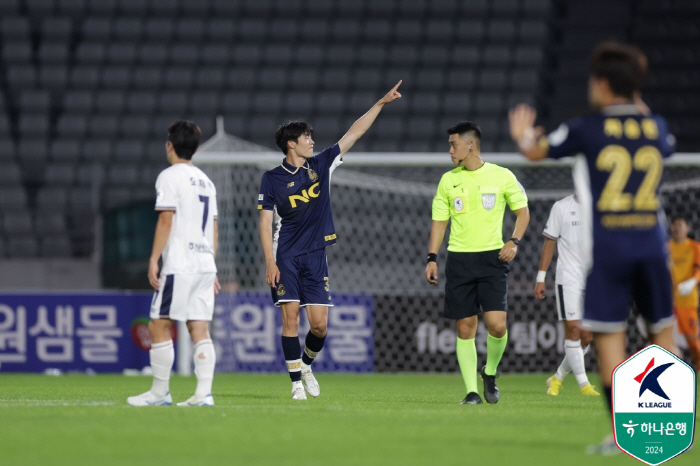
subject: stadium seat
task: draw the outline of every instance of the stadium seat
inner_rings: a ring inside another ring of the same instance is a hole
[[[126,101],[126,108],[127,112],[139,118],[141,118],[151,114],[157,109],[157,99],[155,93],[150,91],[133,91],[128,94]]]
[[[63,64],[57,65],[43,65],[39,67],[38,80],[38,86],[43,89],[64,92],[68,85],[68,79],[69,71],[67,65]]]
[[[360,37],[361,31],[360,22],[354,18],[337,18],[330,29],[330,35],[334,43],[343,42],[353,43]]]
[[[41,257],[68,257],[72,256],[72,249],[68,234],[51,234],[50,236],[46,236],[41,239],[41,245],[39,251]]]
[[[170,67],[166,69],[164,76],[163,83],[165,88],[169,89],[184,90],[188,89],[192,86],[193,78],[193,69],[189,67]]]
[[[104,44],[96,42],[89,42],[87,43],[81,43],[78,47],[75,53],[76,61],[81,64],[92,64],[97,65],[103,63],[106,58],[106,52]]]
[[[472,99],[471,95],[464,93],[450,93],[443,96],[442,108],[445,113],[462,115],[461,119],[466,119],[467,115],[469,115],[472,110]]]
[[[235,65],[240,66],[250,66],[259,64],[262,59],[262,52],[259,45],[254,45],[245,44],[241,45],[235,45],[232,56]]]
[[[150,66],[140,66],[133,71],[132,82],[134,88],[154,91],[160,89],[162,85],[163,77],[162,69],[160,67]]]
[[[373,87],[372,83],[376,82],[378,78],[378,73],[371,73],[364,69],[353,76],[348,68],[334,67],[329,69],[324,70],[321,74],[317,89],[326,90],[340,90],[347,89],[350,84],[352,78],[355,80],[355,88],[361,89],[365,87]],[[360,76],[363,76],[366,80],[362,81]]]
[[[230,112],[238,114],[248,114],[252,105],[252,99],[249,92],[241,91],[232,91],[223,93],[221,108],[222,112]]]
[[[6,213],[12,211],[22,211],[27,209],[27,196],[24,188],[18,184],[16,185],[0,186],[0,210]]]
[[[50,143],[49,157],[52,162],[73,164],[77,161],[80,155],[80,143],[78,139],[55,139]]]
[[[231,53],[231,47],[227,44],[210,43],[203,46],[200,58],[204,66],[219,65],[217,66],[227,65],[229,62],[229,57]]]
[[[18,132],[21,137],[29,138],[32,137],[48,137],[50,128],[50,120],[48,114],[20,114],[18,126]]]
[[[511,60],[511,52],[509,47],[500,45],[487,45],[484,49],[483,57],[483,61],[486,65],[493,66],[499,66],[503,67],[508,66]]]
[[[220,96],[218,92],[214,91],[199,91],[191,93],[188,107],[190,112],[198,113],[216,114],[219,108],[220,102]]]
[[[84,90],[97,88],[100,78],[99,68],[96,66],[85,65],[87,66],[77,66],[72,69],[69,80],[71,88]]]
[[[112,113],[118,114],[123,111],[125,104],[125,91],[110,91],[101,91],[97,93],[95,107],[98,112],[107,114]]]
[[[144,138],[150,136],[150,122],[148,117],[139,115],[126,116],[121,119],[120,126],[120,135],[124,138]]]
[[[102,87],[109,89],[126,89],[130,86],[131,76],[131,72],[128,66],[113,65],[104,67],[102,69],[100,80]]]
[[[183,91],[167,91],[159,93],[158,100],[157,108],[160,113],[181,114],[185,112],[187,107],[187,93]]]
[[[127,187],[136,185],[138,181],[139,175],[139,170],[137,165],[120,163],[117,161],[118,163],[109,167],[106,180],[109,185],[114,186],[125,186]]]
[[[0,19],[0,34],[4,41],[13,40],[26,41],[30,41],[30,31],[31,31],[28,19],[24,17],[16,16],[7,16],[3,15]]]
[[[452,49],[450,58],[451,62],[454,66],[465,67],[475,67],[478,63],[480,56],[480,51],[478,47],[474,46],[457,46]]]
[[[67,186],[72,185],[75,179],[75,174],[76,168],[74,164],[60,162],[62,163],[49,163],[45,170],[44,178],[47,186]],[[53,160],[53,155],[50,148],[49,152],[50,156],[49,158]]]
[[[13,258],[33,258],[38,256],[38,248],[36,239],[32,236],[23,235],[19,237],[9,237],[7,243],[7,249],[8,257]]]
[[[408,107],[412,113],[419,115],[422,114],[437,114],[441,109],[440,94],[437,92],[429,92],[425,91],[419,93],[414,96],[409,97],[409,103]]]
[[[43,41],[51,40],[60,41],[70,41],[73,31],[73,24],[70,17],[47,17],[42,20],[39,31],[40,31],[40,35]]]
[[[115,138],[118,132],[119,118],[118,116],[110,114],[96,114],[91,117],[88,122],[88,132],[91,137],[98,138],[111,139]]]
[[[7,70],[6,81],[10,88],[15,90],[36,88],[37,74],[35,68],[31,65],[10,65]]]
[[[16,236],[32,234],[34,229],[31,215],[29,211],[16,211],[12,212],[4,212],[2,219],[2,230],[6,236]]]
[[[345,94],[343,92],[335,91],[329,92],[321,92],[316,95],[316,105],[315,107],[318,114],[322,116],[327,114],[332,115],[342,114],[345,110],[346,102]],[[306,106],[302,106],[301,110],[296,111],[310,112],[313,104],[308,101]],[[311,93],[306,95],[311,99]],[[305,94],[296,94],[300,96]]]
[[[227,88],[237,90],[247,90],[253,88],[257,82],[257,74],[255,68],[249,67],[239,67],[237,66],[228,72],[225,83]]]
[[[359,49],[357,60],[358,64],[362,66],[369,66],[374,67],[383,66],[386,60],[387,51],[385,46],[379,45],[362,45]]]
[[[476,83],[475,73],[472,68],[453,68],[447,74],[446,85],[448,89],[452,91],[457,90],[469,90],[473,88]]]
[[[68,91],[63,98],[63,110],[68,113],[90,113],[94,107],[94,102],[93,93],[90,91]]]
[[[472,46],[478,44],[482,39],[485,34],[485,27],[482,21],[471,19],[458,20],[455,30],[455,39],[458,44],[463,44]]]
[[[20,9],[19,0],[7,0],[0,3],[0,17],[15,15],[19,13]],[[0,256],[2,255],[0,252]]]
[[[355,46],[343,44],[335,44],[328,47],[325,59],[325,62],[333,66],[347,66],[347,64],[355,62],[357,51]],[[302,52],[300,49],[298,60],[301,60],[309,65],[319,65],[321,62],[315,58],[311,60],[307,58],[302,59]],[[303,57],[310,57],[313,51],[309,46],[303,55]]]
[[[506,87],[508,75],[508,72],[504,69],[481,69],[478,80],[478,84],[481,89],[490,90],[500,90]]]
[[[51,211],[60,213],[64,212],[67,204],[67,197],[68,189],[64,186],[51,185],[42,188],[38,191],[36,200],[38,211],[52,212]],[[42,222],[42,226],[46,225]]]
[[[132,43],[116,42],[118,43],[113,43],[108,46],[106,51],[107,63],[117,65],[132,65],[136,60],[137,52],[137,48],[136,44]]]
[[[137,42],[141,39],[144,29],[144,24],[142,19],[138,17],[117,17],[114,23],[113,35],[117,40]],[[133,2],[133,4],[140,4],[145,6],[145,2]]]
[[[28,42],[10,42],[2,45],[2,57],[3,61],[9,64],[27,64],[31,63],[32,57],[32,47],[31,43],[27,41]]]
[[[20,112],[28,112],[45,113],[49,111],[51,103],[51,97],[48,91],[34,90],[25,90],[20,93],[19,100],[19,108]]]
[[[86,139],[82,145],[81,152],[81,159],[83,162],[92,163],[96,162],[101,163],[110,159],[113,151],[112,143],[108,140],[104,139]]]
[[[0,187],[11,186],[19,186],[21,182],[21,172],[19,166],[13,161],[9,160],[7,161],[3,161],[3,168],[0,172]]]
[[[514,19],[494,19],[489,21],[486,28],[486,37],[489,42],[494,44],[503,43],[509,44],[509,43],[513,42],[516,34],[516,27]]]
[[[291,90],[315,90],[319,81],[319,71],[314,67],[304,67],[302,68],[296,67],[292,70],[288,85]]]
[[[177,40],[189,43],[198,43],[204,39],[205,35],[205,23],[203,19],[194,17],[184,17],[178,19],[175,25],[175,35]]]
[[[275,115],[280,112],[282,103],[282,94],[279,92],[270,91],[268,92],[258,92],[253,99],[253,113],[261,115]]]
[[[318,43],[322,44],[326,42],[331,34],[335,32],[331,30],[331,23],[327,19],[315,18],[307,18],[302,21],[299,33],[301,40],[309,42]],[[346,35],[343,40],[351,40],[352,38]]]
[[[58,0],[56,6],[58,13],[74,18],[79,18],[83,16],[86,12],[87,8],[87,0]]]
[[[352,89],[377,91],[376,90],[386,83],[383,83],[381,70],[374,67],[368,67],[355,68],[352,74],[350,83]]]
[[[224,43],[229,44],[233,42],[236,36],[235,22],[228,18],[212,17],[209,21],[206,28],[207,36],[211,43]]]

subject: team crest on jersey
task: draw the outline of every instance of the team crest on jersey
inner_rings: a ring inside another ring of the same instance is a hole
[[[494,193],[483,193],[482,196],[482,204],[484,208],[488,211],[492,210],[495,206],[496,202],[496,194]]]
[[[277,295],[279,296],[283,296],[286,292],[285,288],[283,284],[279,284],[277,290]]]
[[[312,169],[308,169],[307,171],[308,173],[309,179],[314,182],[318,179],[318,174],[314,171]]]

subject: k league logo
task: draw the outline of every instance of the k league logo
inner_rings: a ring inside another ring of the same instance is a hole
[[[658,465],[684,452],[691,446],[694,435],[696,403],[696,379],[694,370],[674,354],[656,345],[651,345],[635,354],[620,364],[612,373],[612,394],[613,426],[615,441],[619,448],[631,456],[650,465]]]

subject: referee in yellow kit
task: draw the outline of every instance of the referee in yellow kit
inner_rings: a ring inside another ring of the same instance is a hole
[[[477,355],[475,341],[479,311],[483,311],[485,324],[488,330],[486,365],[479,371],[484,383],[484,397],[489,404],[499,402],[499,392],[496,384],[497,368],[507,344],[507,275],[530,218],[526,193],[510,170],[482,160],[480,153],[481,130],[474,122],[463,121],[448,129],[451,158],[456,168],[442,175],[432,207],[432,224],[425,277],[430,284],[437,284],[438,273],[437,254],[442,243],[448,222],[452,222],[445,270],[446,276],[444,317],[456,320],[457,335],[456,352],[467,393],[461,404],[482,404],[477,387]],[[504,245],[502,229],[506,202],[517,218],[512,236]]]

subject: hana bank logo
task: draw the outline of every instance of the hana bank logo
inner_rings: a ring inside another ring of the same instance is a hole
[[[647,365],[644,371],[635,377],[634,380],[640,384],[639,395],[640,399],[644,393],[648,391],[668,401],[669,402],[638,402],[638,408],[671,408],[671,401],[659,383],[659,376],[665,372],[674,362],[663,364],[653,368],[655,361],[653,357]]]

